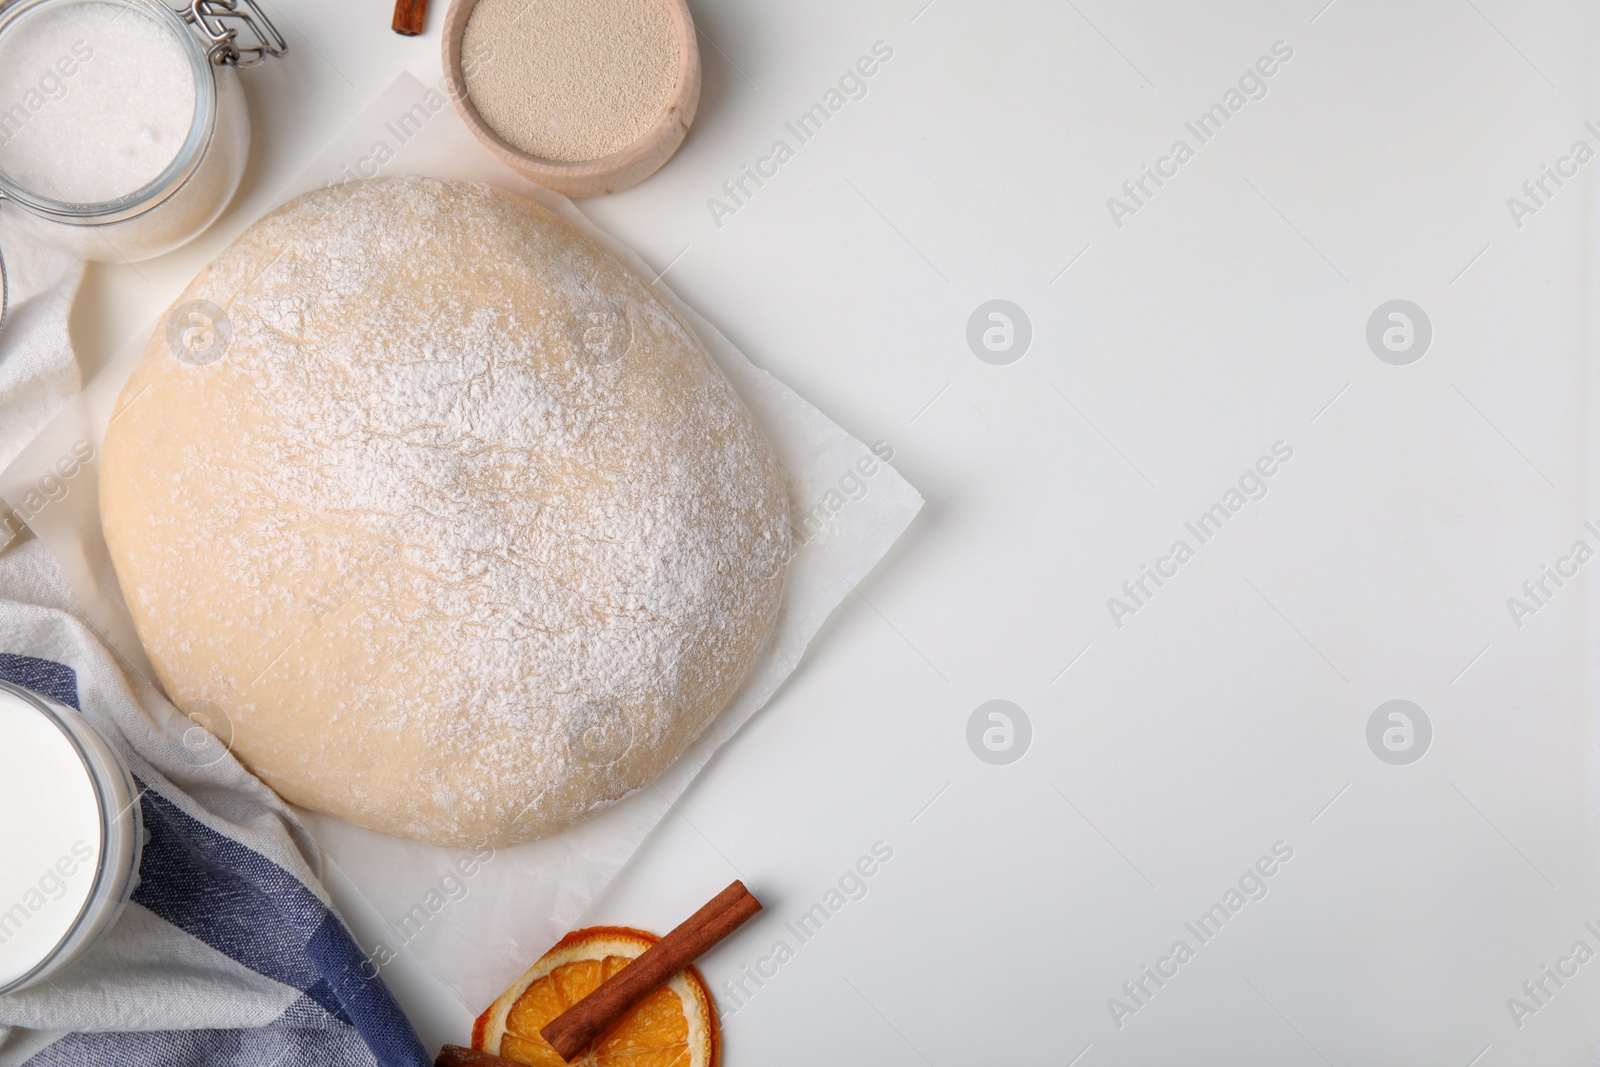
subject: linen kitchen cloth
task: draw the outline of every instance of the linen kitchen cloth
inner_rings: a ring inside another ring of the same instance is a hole
[[[126,670],[76,615],[63,573],[41,543],[30,540],[0,555],[0,677],[77,708],[127,759],[138,784],[145,835],[139,883],[117,924],[82,957],[40,983],[0,998],[0,1067],[343,1067],[349,1065],[424,1067],[430,1062],[408,1020],[332,908],[318,878],[318,848],[283,803],[230,756],[225,743],[182,715],[133,669]]]
[[[0,470],[4,469],[79,389],[79,370],[69,338],[69,312],[84,271],[83,262],[43,247],[17,228],[12,218],[14,211],[0,211],[0,253],[4,258],[9,291],[9,310],[0,331]],[[0,548],[7,542],[5,532],[0,529]]]

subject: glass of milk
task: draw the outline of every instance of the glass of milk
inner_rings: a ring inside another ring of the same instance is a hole
[[[143,834],[136,784],[122,759],[75,710],[0,680],[0,848],[0,994],[36,981],[76,958],[112,926],[136,884]]]
[[[87,259],[127,262],[162,254],[200,234],[223,211],[240,182],[248,152],[249,121],[235,69],[284,52],[287,45],[251,0],[193,0],[187,8],[172,9],[157,0],[13,0],[0,4],[0,199],[18,208],[17,217],[46,242]]]

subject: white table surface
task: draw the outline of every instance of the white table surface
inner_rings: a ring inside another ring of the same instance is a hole
[[[803,4],[695,0],[706,73],[699,117],[680,155],[638,189],[582,204],[749,354],[865,441],[886,440],[929,504],[909,533],[825,629],[786,688],[719,755],[590,916],[663,931],[736,875],[756,889],[769,911],[703,962],[719,995],[783,939],[794,952],[726,1021],[726,1064],[1504,1065],[1594,1063],[1600,962],[1562,964],[1577,940],[1600,952],[1590,808],[1588,566],[1517,625],[1506,602],[1567,552],[1591,518],[1590,231],[1594,161],[1518,224],[1505,202],[1582,139],[1597,148],[1593,8],[1573,0],[981,3],[959,0],[829,0]],[[245,76],[254,126],[253,167],[229,216],[195,245],[138,267],[93,267],[72,325],[90,371],[143,325],[402,69],[437,78],[441,0],[422,39],[392,35],[385,3],[267,0],[294,52]],[[706,203],[833,85],[878,40],[894,55],[830,122],[719,228]],[[430,1046],[465,1039],[470,1014],[403,956],[385,972]],[[1031,348],[1009,366],[980,362],[964,339],[969,314],[994,297],[1016,302],[1033,324]],[[1020,705],[1033,726],[1027,755],[1004,767],[978,760],[965,739],[974,708],[999,697]],[[1425,309],[1434,338],[1418,362],[1383,363],[1364,339],[1369,315],[1397,297]],[[1413,700],[1433,725],[1425,757],[1393,766],[1368,748],[1367,719],[1388,699]],[[1208,544],[1184,529],[1281,440],[1294,454]],[[1184,129],[1280,40],[1293,55],[1207,144]],[[894,855],[805,943],[787,928],[880,840]],[[1279,841],[1294,854],[1205,944],[1187,928]],[[1118,228],[1106,203],[1180,137],[1196,152]],[[1198,551],[1118,627],[1106,602],[1183,537]],[[1122,989],[1183,939],[1194,955],[1135,1003]],[[1548,965],[1579,969],[1518,1019],[1507,1004]],[[371,941],[381,918],[335,883],[359,936]]]

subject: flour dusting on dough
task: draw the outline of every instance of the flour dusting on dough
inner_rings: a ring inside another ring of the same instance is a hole
[[[553,833],[655,778],[726,704],[763,646],[778,613],[788,541],[788,506],[775,455],[735,392],[690,332],[636,274],[541,207],[482,186],[400,177],[309,193],[256,223],[179,298],[211,300],[230,318],[232,342],[221,360],[201,367],[175,358],[160,332],[130,382],[107,437],[101,490],[107,540],[143,642],[177,702],[212,701],[233,718],[236,754],[290,800],[381,830],[443,844],[512,843]]]

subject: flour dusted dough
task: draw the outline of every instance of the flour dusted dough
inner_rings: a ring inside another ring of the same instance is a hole
[[[767,639],[778,610],[789,541],[787,496],[773,451],[734,391],[692,334],[647,284],[594,242],[537,205],[478,185],[395,177],[309,193],[255,224],[190,285],[123,391],[103,448],[102,505],[107,543],[141,639],[175,703],[226,717],[236,755],[290,801],[382,831],[443,845],[514,844],[557,832],[650,781],[690,744],[733,694]]]

